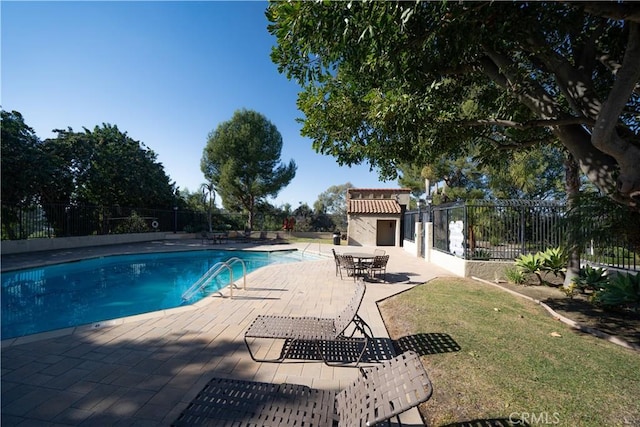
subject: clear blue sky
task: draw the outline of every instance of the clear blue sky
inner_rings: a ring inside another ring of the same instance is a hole
[[[298,167],[296,178],[271,201],[276,205],[290,203],[295,209],[302,201],[312,206],[318,195],[329,187],[350,182],[357,187],[376,188],[394,188],[398,182],[379,182],[377,172],[369,172],[369,166],[339,167],[333,157],[317,154],[311,147],[311,141],[299,135],[300,125],[295,119],[303,115],[296,107],[298,86],[279,73],[268,55],[276,40],[266,31],[265,2],[118,2],[15,2],[1,1],[1,105],[4,110],[18,110],[41,139],[53,137],[51,130],[70,127],[77,131],[106,123],[117,125],[119,129],[156,152],[168,175],[182,189],[197,190],[204,178],[200,170],[200,161],[208,134],[240,108],[257,110],[274,123],[283,136],[282,162],[294,159]]]

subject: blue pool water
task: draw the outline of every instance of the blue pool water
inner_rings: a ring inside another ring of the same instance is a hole
[[[213,250],[112,256],[62,264],[3,273],[1,297],[1,338],[5,339],[143,313],[172,308],[193,302],[226,286],[230,280],[228,270],[221,273],[204,292],[198,292],[193,299],[185,303],[182,299],[183,293],[215,264],[233,257],[241,258],[245,263],[248,273],[269,264],[300,261],[300,255],[295,252],[271,252],[217,251]],[[233,264],[234,281],[242,277],[242,262]]]

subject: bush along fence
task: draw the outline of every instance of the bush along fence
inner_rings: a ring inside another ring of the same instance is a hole
[[[580,295],[586,296],[591,303],[605,308],[631,311],[636,313],[640,313],[640,273],[628,272],[609,272],[607,268],[601,267],[596,267],[586,264],[581,268],[578,276],[574,278],[567,288],[563,286],[567,262],[567,253],[560,248],[550,248],[545,251],[529,254],[523,254],[516,258],[513,266],[505,271],[506,278],[512,284],[524,284],[545,285],[559,287],[571,298]]]
[[[433,249],[470,260],[487,260],[512,261],[522,255],[545,252],[548,248],[567,247],[567,235],[566,212],[564,204],[559,202],[535,200],[472,200],[464,202],[444,204],[430,207],[428,212],[422,215],[423,220],[429,218],[433,225]],[[640,266],[640,253],[624,235],[610,236],[605,237],[600,236],[593,239],[583,251],[583,259],[591,263],[619,269],[637,271]],[[417,221],[418,216],[414,212],[408,212],[405,216],[405,230],[414,230],[414,224],[407,223]],[[598,233],[591,233],[589,227],[597,227],[597,223],[584,224],[583,233],[597,237]]]

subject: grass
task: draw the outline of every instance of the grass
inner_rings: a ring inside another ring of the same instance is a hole
[[[574,330],[549,316],[541,306],[469,279],[444,278],[432,281],[383,302],[380,307],[392,339],[414,334],[445,333],[459,345],[460,351],[426,355],[422,357],[434,386],[434,397],[420,408],[429,425],[443,426],[480,420],[501,420],[502,424],[549,424],[564,426],[640,425],[640,354]]]
[[[306,243],[327,244],[332,244],[333,240],[330,238],[307,238],[291,236],[286,236],[286,240],[293,243]]]

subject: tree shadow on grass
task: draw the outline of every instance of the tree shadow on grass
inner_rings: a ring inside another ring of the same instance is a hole
[[[548,298],[542,301],[556,312],[577,322],[587,333],[591,329],[602,332],[609,335],[618,337],[633,345],[640,346],[640,314],[629,311],[615,310],[606,310],[582,298]]]

